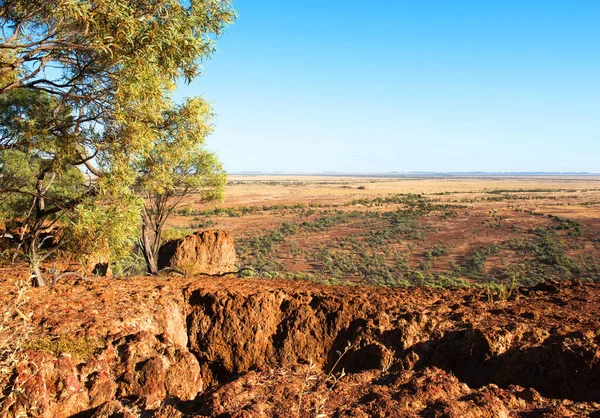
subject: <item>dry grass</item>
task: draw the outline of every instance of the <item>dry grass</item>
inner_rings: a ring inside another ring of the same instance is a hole
[[[87,360],[93,358],[95,351],[106,346],[106,342],[102,339],[85,336],[81,336],[75,337],[67,335],[62,335],[57,337],[53,337],[45,335],[41,335],[33,338],[23,345],[23,350],[43,351],[58,356],[62,353],[68,353],[81,360]]]
[[[442,203],[457,200],[491,196],[486,193],[493,190],[549,190],[547,194],[559,199],[544,201],[517,201],[523,208],[542,211],[570,218],[597,220],[598,212],[597,207],[579,206],[578,203],[585,202],[600,201],[600,177],[568,177],[564,176],[546,177],[499,177],[408,178],[325,177],[321,176],[241,176],[231,175],[225,192],[226,202],[201,205],[193,195],[188,204],[195,209],[234,208],[245,206],[309,204],[342,205],[355,199],[370,199],[408,193],[428,195],[433,198],[440,198]],[[227,230],[235,236],[239,236],[251,231],[276,228],[279,224],[290,221],[289,214],[256,213],[239,218],[226,217],[211,217],[216,223],[215,228]],[[506,207],[504,202],[480,202],[471,209],[485,213],[492,209]],[[176,216],[169,220],[169,226],[190,227],[191,217]],[[351,207],[352,210],[374,210],[370,208]],[[365,190],[358,189],[365,186]]]
[[[18,395],[23,392],[22,387],[25,382],[13,383],[11,379],[19,363],[26,361],[25,347],[33,331],[32,318],[32,313],[28,313],[27,308],[29,297],[30,286],[24,281],[18,281],[16,284],[16,289],[14,293],[14,298],[0,308],[0,416],[8,416],[8,410],[15,401]]]

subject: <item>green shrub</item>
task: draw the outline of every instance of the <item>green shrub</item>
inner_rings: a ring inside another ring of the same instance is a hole
[[[188,227],[172,227],[168,228],[165,228],[162,234],[162,241],[165,242],[170,240],[179,239],[194,233],[196,229]]]

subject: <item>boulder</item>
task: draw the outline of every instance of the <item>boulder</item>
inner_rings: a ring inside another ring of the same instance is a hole
[[[187,276],[192,276],[201,274],[216,275],[235,271],[236,256],[234,240],[227,232],[216,230],[209,230],[205,231],[198,231],[190,235],[183,238],[169,241],[162,245],[159,251],[158,264],[159,270],[170,267],[182,272]]]

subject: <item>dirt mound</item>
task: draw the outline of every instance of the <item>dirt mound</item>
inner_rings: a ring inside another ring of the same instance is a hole
[[[75,286],[60,285],[52,290],[35,289],[30,301],[34,323],[40,324],[26,357],[12,376],[12,386],[21,388],[7,410],[9,416],[36,408],[39,416],[115,417],[128,416],[185,417],[199,416],[272,417],[336,416],[343,417],[397,416],[465,417],[600,416],[600,285],[576,282],[550,283],[514,291],[510,300],[495,300],[480,290],[388,289],[360,287],[329,287],[300,282],[223,279],[170,280],[141,278],[125,281],[107,279]],[[67,343],[56,344],[60,349],[34,349],[36,338],[67,339],[101,341],[86,351]]]
[[[171,267],[182,272],[188,276],[203,274],[215,275],[233,272],[235,268],[236,259],[235,242],[226,231],[210,230],[206,231],[198,231],[190,235],[180,239],[169,241],[162,245],[159,251],[158,264],[159,269]]]

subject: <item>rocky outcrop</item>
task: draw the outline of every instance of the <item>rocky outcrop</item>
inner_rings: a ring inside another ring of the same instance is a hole
[[[203,388],[198,361],[187,349],[163,342],[159,337],[147,332],[142,332],[110,342],[107,347],[97,351],[94,359],[74,359],[69,353],[62,353],[57,358],[48,353],[28,351],[17,369],[12,384],[14,388],[18,388],[3,416],[15,416],[21,411],[34,416],[58,418],[69,417],[81,412],[100,407],[117,399],[136,399],[138,407],[145,409],[154,409],[160,406],[165,398],[174,398],[184,402],[194,399]]]
[[[318,286],[311,283],[210,278],[175,281],[141,278],[125,282],[107,280],[73,287],[57,286],[55,305],[47,293],[33,296],[34,320],[45,325],[46,332],[61,336],[65,330],[82,329],[85,335],[101,336],[104,342],[89,358],[77,358],[75,354],[29,351],[11,380],[20,390],[6,411],[9,417],[24,411],[50,417],[115,417],[152,416],[160,417],[225,416],[255,417],[286,416],[396,416],[469,417],[592,416],[600,407],[600,285],[575,282],[549,283],[516,291],[510,300],[494,300],[480,290],[386,289]],[[87,315],[91,305],[103,314]]]
[[[230,273],[235,270],[236,259],[235,244],[233,238],[225,231],[210,230],[206,231],[200,231],[180,239],[169,241],[162,245],[159,251],[158,262],[159,270],[170,267],[183,273],[187,276],[193,276],[202,274],[215,275]]]
[[[375,295],[360,290],[339,292],[323,291],[262,291],[238,293],[230,290],[208,294],[199,289],[193,291],[189,299],[192,310],[188,317],[189,348],[199,359],[206,381],[223,382],[229,376],[264,367],[291,367],[296,364],[316,364],[321,370],[356,373],[374,369],[421,369],[432,366],[448,371],[473,388],[495,383],[504,387],[514,384],[534,388],[545,396],[583,401],[600,401],[600,337],[596,319],[590,316],[590,305],[586,302],[580,308],[586,310],[584,322],[565,307],[577,304],[576,294],[585,299],[587,286],[575,284],[568,288],[557,283],[522,290],[518,301],[488,302],[485,296],[472,291],[436,291],[418,290],[421,304],[411,303],[405,291],[393,292],[381,290]],[[541,306],[552,312],[552,319],[540,314]],[[551,296],[548,289],[561,293],[570,290],[559,297]]]

